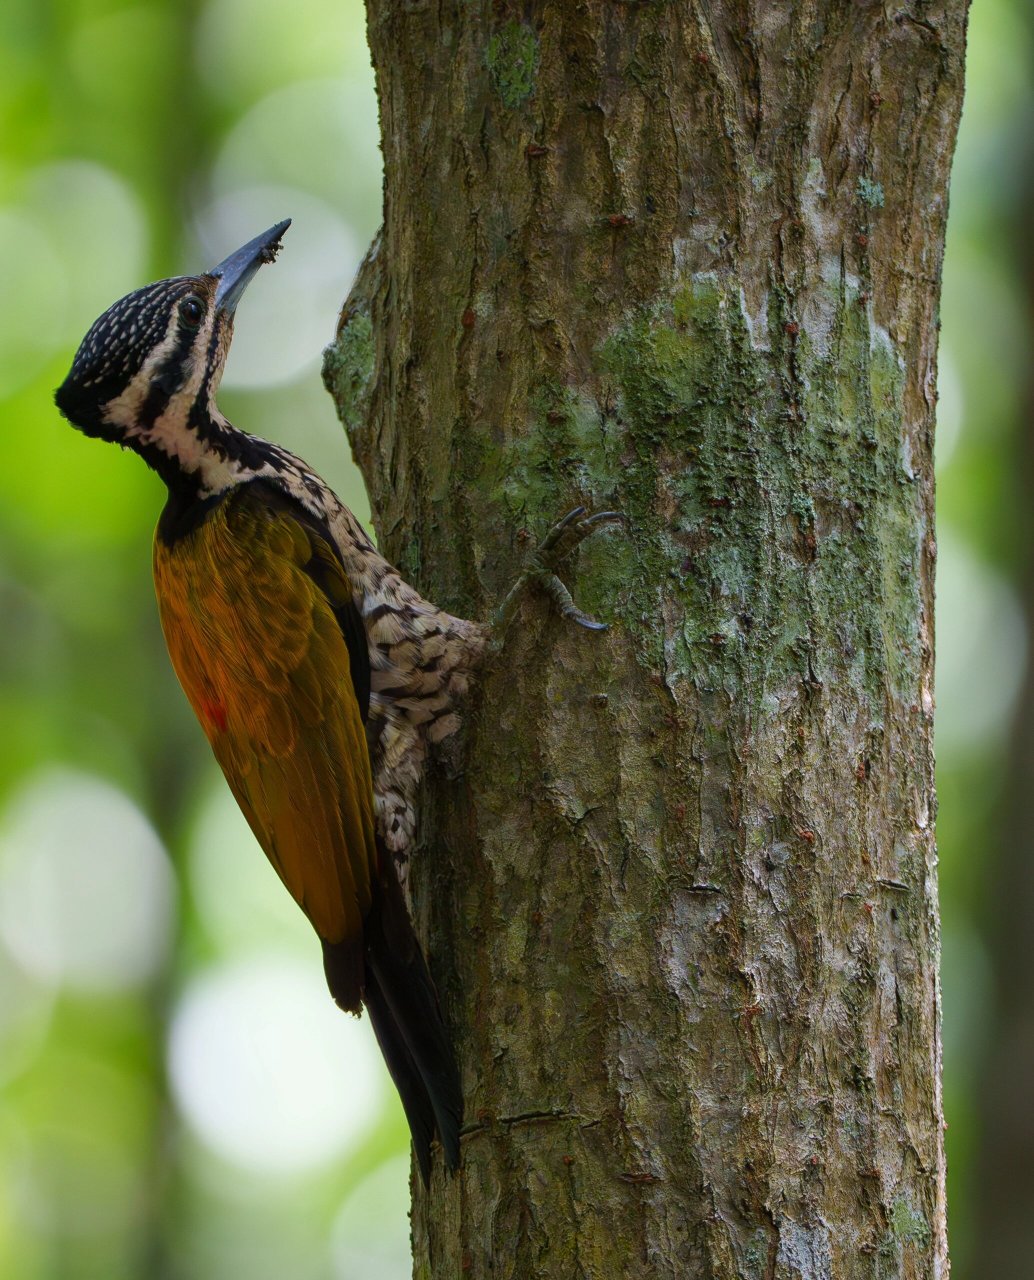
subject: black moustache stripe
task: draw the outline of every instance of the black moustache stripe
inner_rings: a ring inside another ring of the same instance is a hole
[[[179,322],[177,326],[176,342],[155,371],[146,397],[137,416],[137,422],[142,429],[149,431],[168,406],[171,399],[183,384],[188,358],[198,332]]]
[[[221,333],[219,318],[216,317],[209,340],[205,363],[205,371],[203,379],[191,408],[187,425],[204,439],[207,435],[206,428],[212,426],[209,411],[209,393],[214,372]]]

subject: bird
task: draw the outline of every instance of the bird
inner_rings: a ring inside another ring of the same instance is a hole
[[[552,529],[488,626],[453,616],[424,599],[379,552],[359,520],[312,469],[286,449],[232,426],[214,399],[229,351],[237,305],[259,268],[277,257],[290,218],[255,237],[205,273],[163,279],[115,301],[90,327],[55,398],[59,411],[79,432],[136,452],[168,489],[153,540],[153,572],[160,619],[172,665],[231,790],[264,853],[321,940],[326,981],[338,1007],[358,1015],[364,1005],[406,1114],[422,1179],[429,1184],[436,1137],[448,1170],[459,1168],[463,1099],[456,1059],[431,975],[408,911],[400,877],[416,836],[418,787],[432,746],[458,731],[469,687],[528,584],[543,587],[566,617],[592,630],[605,627],[579,611],[554,571],[560,559],[613,513],[575,509]]]

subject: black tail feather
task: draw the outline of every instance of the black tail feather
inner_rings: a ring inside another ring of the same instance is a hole
[[[422,1177],[427,1185],[431,1169],[431,1144],[437,1131],[449,1170],[459,1168],[459,1134],[462,1121],[462,1094],[452,1046],[443,1021],[434,985],[410,918],[390,857],[381,849],[381,871],[373,883],[373,899],[362,937],[334,943],[323,942],[324,966],[330,991],[341,1008],[357,1014],[365,1003],[384,1059],[399,1093],[411,1132]]]
[[[459,1165],[459,1133],[462,1121],[462,1093],[452,1048],[442,1017],[434,985],[411,921],[390,858],[382,852],[382,871],[373,884],[373,900],[361,938],[323,944],[325,972],[332,995],[341,1008],[358,1014],[361,1001],[366,1005],[381,1051],[400,1096],[410,1128],[423,1180],[429,1182],[431,1166],[431,1144],[437,1130],[448,1168],[455,1171]]]
[[[399,1030],[390,1007],[372,972],[368,978],[366,990],[366,1005],[375,1034],[387,1067],[399,1093],[410,1130],[424,1186],[429,1185],[431,1169],[431,1143],[435,1135],[435,1120],[434,1111],[416,1064]]]
[[[456,1170],[459,1164],[459,1133],[462,1120],[462,1094],[452,1046],[442,1018],[433,981],[413,929],[393,868],[389,864],[379,883],[365,931],[367,962],[364,998],[384,1057],[403,1101],[425,1183],[430,1174],[430,1142],[436,1128],[449,1169]]]
[[[323,942],[324,970],[329,989],[337,1004],[342,1010],[358,1015],[362,1007],[365,960],[362,942],[360,938],[346,940],[336,943]]]

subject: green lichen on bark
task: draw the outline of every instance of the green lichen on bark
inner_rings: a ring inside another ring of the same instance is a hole
[[[538,60],[538,43],[534,30],[526,24],[511,19],[488,40],[485,56],[491,83],[504,106],[512,110],[520,106],[534,93]]]
[[[881,1242],[878,1254],[880,1280],[889,1280],[903,1274],[915,1274],[915,1259],[922,1256],[929,1247],[932,1234],[930,1224],[924,1215],[912,1208],[904,1197],[898,1197],[892,1203],[889,1218],[889,1229]],[[906,1271],[906,1256],[910,1260]]]
[[[864,176],[858,178],[857,189],[859,200],[869,208],[880,209],[884,207],[885,201],[885,194],[882,185]]]
[[[628,628],[648,641],[658,583],[683,606],[685,625],[666,657],[668,673],[698,683],[738,676],[755,694],[784,678],[822,679],[818,666],[833,664],[824,678],[851,678],[869,702],[878,701],[888,670],[899,690],[915,685],[918,650],[916,573],[922,525],[915,482],[902,458],[899,426],[903,377],[901,362],[871,327],[856,295],[847,289],[831,301],[829,346],[820,352],[805,334],[796,342],[795,380],[806,389],[800,404],[780,389],[785,349],[763,350],[752,345],[737,284],[704,279],[680,286],[671,300],[633,314],[598,350],[604,402],[611,382],[616,393],[609,435],[625,442],[623,466],[597,468],[597,484],[584,487],[598,502],[617,503],[629,518],[639,566],[631,582],[624,562],[618,575],[589,584],[590,598],[602,601],[612,591],[613,608]],[[548,474],[556,440],[532,436],[525,452],[539,451],[541,470]],[[876,592],[871,580],[873,562],[883,567]],[[598,409],[585,420],[608,420]]]
[[[366,419],[367,399],[374,372],[375,354],[372,322],[368,314],[357,311],[344,319],[335,341],[325,349],[322,372],[324,383],[338,407],[339,414],[351,441],[361,429]]]
[[[891,1228],[894,1238],[902,1244],[914,1244],[923,1249],[928,1245],[930,1236],[930,1226],[924,1215],[913,1209],[904,1198],[899,1197],[893,1203],[891,1215]]]

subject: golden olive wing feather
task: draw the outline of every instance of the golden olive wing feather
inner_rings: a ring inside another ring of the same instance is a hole
[[[162,624],[173,665],[240,806],[258,840],[289,891],[326,942],[361,941],[363,920],[369,908],[376,856],[371,771],[361,711],[353,681],[349,652],[337,614],[351,605],[351,587],[338,560],[323,538],[285,505],[273,506],[249,485],[221,504],[198,527],[170,546],[155,538],[154,572]]]

